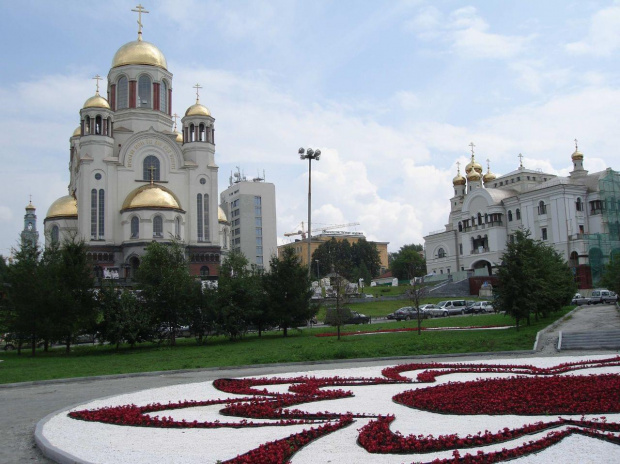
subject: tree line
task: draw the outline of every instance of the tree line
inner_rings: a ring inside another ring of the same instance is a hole
[[[290,328],[305,324],[315,315],[318,308],[310,304],[311,289],[306,267],[301,265],[293,250],[285,250],[280,258],[271,258],[269,273],[250,265],[241,252],[231,252],[222,263],[217,288],[206,286],[191,276],[183,247],[177,243],[165,244],[154,242],[148,245],[137,273],[133,290],[118,286],[114,280],[105,280],[100,288],[95,288],[84,242],[69,240],[60,245],[53,245],[45,249],[24,245],[8,265],[0,259],[0,282],[3,292],[0,309],[0,332],[8,332],[18,346],[28,345],[34,356],[37,347],[62,342],[68,352],[80,334],[96,334],[99,341],[117,345],[127,343],[132,346],[144,341],[166,341],[175,345],[179,328],[187,327],[201,345],[210,335],[224,335],[233,340],[239,339],[250,330],[257,330],[260,336],[267,328],[279,327],[286,337]]]

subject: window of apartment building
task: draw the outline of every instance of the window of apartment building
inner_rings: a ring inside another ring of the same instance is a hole
[[[255,235],[258,236],[262,236],[262,228],[257,227],[255,230],[256,231]]]
[[[262,237],[256,237],[256,245],[258,246],[262,246]]]
[[[257,256],[263,254],[263,247],[261,246],[257,246],[256,248],[256,252]]]
[[[256,217],[255,220],[255,226],[258,227],[262,227],[262,218],[260,217]]]
[[[264,265],[263,264],[263,256],[257,256],[256,259],[256,264],[260,266]]]
[[[541,237],[543,241],[546,241],[548,239],[547,232],[547,228],[542,228],[541,231]]]

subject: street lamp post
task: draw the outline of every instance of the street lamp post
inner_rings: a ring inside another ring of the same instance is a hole
[[[308,185],[308,218],[307,241],[307,248],[308,246],[307,254],[308,276],[311,279],[311,163],[312,159],[319,160],[321,153],[320,149],[314,150],[311,148],[305,149],[300,147],[298,151],[301,160],[309,159],[308,160],[309,180]]]

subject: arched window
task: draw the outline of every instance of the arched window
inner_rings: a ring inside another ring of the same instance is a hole
[[[150,77],[147,75],[141,75],[138,80],[138,102],[137,106],[140,108],[151,108],[151,101],[152,86]]]
[[[508,210],[508,221],[511,222],[513,221],[513,217],[512,212],[511,210]]]
[[[578,197],[576,201],[576,211],[583,211],[583,204],[581,200],[582,199]]]
[[[103,188],[98,191],[95,189],[91,189],[91,240],[97,240],[104,238],[105,205],[105,196]]]
[[[206,139],[205,125],[201,123],[198,127],[198,141],[204,142]]]
[[[152,155],[148,155],[143,162],[143,180],[151,181],[151,175],[153,181],[160,181],[160,164],[159,160],[156,156]]]
[[[538,208],[538,213],[539,215],[543,215],[546,214],[546,206],[544,202],[544,201],[541,200],[539,203]]]
[[[139,236],[139,219],[137,216],[133,216],[131,220],[131,238],[138,238]]]
[[[180,236],[181,225],[181,221],[179,217],[177,216],[175,219],[174,227],[175,233],[175,238],[179,239],[181,235]]]
[[[459,222],[458,225],[458,231],[461,232],[463,231],[463,226],[461,222]]]
[[[128,81],[127,77],[123,76],[117,81],[117,109],[123,109],[128,108]]]
[[[209,194],[197,194],[197,223],[198,241],[210,241],[209,218]]]
[[[204,241],[203,220],[203,215],[202,194],[197,194],[197,229],[198,241]]]
[[[200,275],[201,277],[205,277],[210,275],[210,271],[208,266],[202,266],[200,269]]]
[[[90,135],[91,131],[91,120],[90,116],[86,116],[84,124],[84,134],[86,135]]]
[[[189,129],[189,140],[190,142],[194,142],[195,140],[195,128],[194,124],[190,124]]]
[[[52,244],[57,244],[59,241],[59,227],[56,225],[55,224],[52,228],[51,233],[51,240]]]
[[[444,249],[443,248],[439,248],[437,253],[437,257],[440,258],[445,258],[446,254]]]
[[[478,213],[477,216],[477,224],[480,225],[482,224],[482,217],[481,213]]]
[[[99,115],[97,115],[95,119],[95,123],[94,132],[96,135],[101,135],[102,133],[102,117]]]
[[[167,113],[167,112],[168,90],[166,81],[162,81],[160,87],[160,111]]]
[[[163,237],[163,220],[161,216],[158,215],[153,218],[153,236],[156,237]]]
[[[516,209],[516,220],[521,220],[521,216],[520,209]]]

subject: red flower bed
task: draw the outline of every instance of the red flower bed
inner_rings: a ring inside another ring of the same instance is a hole
[[[395,396],[394,401],[409,407],[441,413],[474,415],[472,414],[502,415],[508,414],[525,415],[620,413],[620,376],[608,374],[585,376],[557,376],[541,378],[517,377],[494,379],[486,379],[464,382],[451,382],[447,384],[404,392]]]
[[[467,330],[497,329],[506,329],[515,326],[496,325],[491,326],[477,326],[455,327],[442,327],[428,328],[422,327],[421,331],[444,331]],[[348,332],[341,332],[340,335],[345,336],[372,334],[418,331],[417,327],[415,328],[383,329]],[[328,333],[322,333],[314,335],[317,337],[333,337],[339,334],[330,332]]]
[[[395,396],[393,400],[407,406],[444,413],[465,414],[590,414],[620,412],[620,375],[561,376],[557,374],[589,368],[620,365],[620,356],[603,360],[566,363],[549,368],[520,365],[414,363],[386,368],[378,378],[316,377],[219,379],[212,384],[221,391],[243,396],[204,401],[186,401],[164,404],[155,403],[144,406],[128,405],[70,412],[68,416],[81,420],[128,426],[177,428],[256,427],[308,424],[319,425],[276,441],[270,442],[226,462],[230,464],[255,463],[284,464],[303,446],[353,422],[355,418],[376,417],[362,413],[310,413],[291,407],[317,401],[341,399],[353,396],[352,392],[339,388],[347,386],[426,383],[434,382],[437,376],[458,373],[510,373],[518,376],[508,379],[490,379],[465,382],[457,382],[405,392]],[[358,443],[369,452],[411,454],[454,449],[452,458],[432,461],[435,463],[489,463],[513,459],[551,446],[573,432],[619,444],[620,424],[594,421],[558,419],[495,432],[486,431],[464,437],[449,433],[435,438],[431,436],[404,436],[390,431],[389,426],[394,416],[378,417],[360,430]],[[152,414],[164,411],[222,404],[221,415],[244,418],[240,422],[198,421],[187,422]],[[460,455],[458,450],[501,443],[549,430],[543,437],[515,447],[497,452],[478,451],[475,455]],[[290,384],[287,393],[270,393],[266,386]],[[420,370],[415,381],[401,374]],[[250,422],[252,418],[271,419],[271,422]]]

